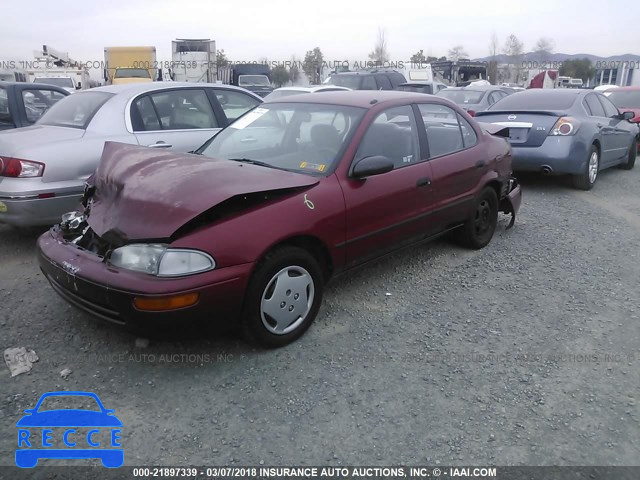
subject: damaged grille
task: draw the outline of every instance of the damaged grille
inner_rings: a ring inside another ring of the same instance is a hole
[[[98,236],[89,226],[85,224],[84,228],[81,232],[75,231],[62,231],[62,235],[64,240],[77,246],[82,249],[93,253],[102,257],[106,257],[109,252],[115,248],[114,245]]]

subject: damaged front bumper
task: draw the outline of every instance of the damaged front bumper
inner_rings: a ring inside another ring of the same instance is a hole
[[[515,177],[511,177],[508,183],[506,194],[500,201],[500,211],[506,214],[511,214],[511,220],[506,229],[513,227],[516,219],[516,215],[520,207],[522,199],[522,190],[520,185]]]
[[[100,256],[65,239],[60,227],[56,226],[38,238],[39,267],[56,292],[72,305],[100,319],[116,324],[146,328],[160,327],[165,328],[176,327],[203,320],[211,324],[231,323],[240,313],[247,283],[254,264],[245,264],[222,268],[199,274],[176,278],[159,278],[154,276],[112,267]],[[150,301],[188,294],[197,294],[197,302],[191,306],[163,311],[144,311],[137,307],[141,299]]]

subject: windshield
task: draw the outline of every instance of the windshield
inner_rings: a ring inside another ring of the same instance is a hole
[[[621,108],[640,108],[640,90],[617,90],[606,93],[608,98],[613,102],[616,107]]]
[[[360,82],[361,76],[357,75],[353,75],[337,74],[329,77],[327,83],[330,84],[345,87],[356,90],[359,89]]]
[[[265,75],[240,75],[238,81],[240,86],[270,86],[269,78]]]
[[[52,106],[40,119],[36,124],[78,128],[85,129],[93,117],[104,103],[115,94],[102,92],[93,92],[89,91],[70,95]]]
[[[301,94],[308,93],[308,92],[296,90],[276,90],[264,97],[265,101],[284,97],[288,96]]]
[[[264,163],[271,167],[313,175],[324,175],[331,170],[366,110],[360,108],[329,105],[298,103],[278,103],[276,104],[263,104],[241,117],[217,135],[198,152],[210,157],[226,159],[250,160]]]
[[[74,88],[73,82],[71,78],[67,77],[42,77],[34,79],[34,83],[36,83],[52,85],[64,88]]]
[[[437,95],[451,100],[457,104],[463,105],[466,104],[477,104],[481,102],[482,98],[485,95],[486,91],[468,90],[462,90],[444,89],[437,93]]]
[[[12,123],[10,114],[9,110],[7,89],[0,87],[0,123]]]
[[[146,79],[151,78],[148,70],[144,69],[134,68],[118,68],[115,73],[114,78],[144,78]]]

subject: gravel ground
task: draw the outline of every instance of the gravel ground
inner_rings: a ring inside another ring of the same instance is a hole
[[[6,367],[0,374],[0,437],[0,465],[13,465],[16,421],[44,392],[63,389],[93,391],[124,422],[125,465],[380,465],[391,464],[470,465],[638,465],[640,457],[640,292],[639,250],[640,226],[640,167],[630,172],[615,170],[603,172],[593,192],[575,191],[563,179],[525,178],[523,206],[515,227],[505,232],[505,216],[490,246],[480,251],[468,251],[443,241],[411,248],[335,280],[328,288],[320,315],[304,338],[278,351],[253,350],[232,334],[136,343],[136,336],[98,322],[70,307],[54,293],[36,266],[34,242],[37,234],[0,227],[0,321],[2,348],[23,347],[34,349],[40,358],[30,372],[11,378]],[[66,367],[73,371],[65,380],[59,374]]]

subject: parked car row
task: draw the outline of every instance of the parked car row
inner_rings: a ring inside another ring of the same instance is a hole
[[[96,171],[106,141],[112,141],[185,152],[195,150],[214,134],[244,113],[263,101],[260,97],[246,90],[236,87],[216,84],[162,83],[149,82],[101,87],[76,93],[49,108],[34,126],[4,132],[0,137],[0,222],[22,227],[53,224],[60,219],[60,215],[75,208],[83,193],[85,180]]]
[[[509,94],[499,87],[444,88],[435,95],[403,91],[358,90],[338,85],[277,90],[266,101],[249,91],[224,85],[147,83],[105,87],[74,94],[54,104],[33,126],[0,133],[0,222],[21,226],[58,223],[38,239],[40,267],[55,290],[71,304],[112,323],[154,329],[200,321],[221,322],[238,320],[247,339],[268,347],[282,346],[301,336],[318,314],[325,283],[336,275],[400,248],[449,233],[470,248],[486,247],[495,232],[499,213],[510,214],[512,226],[521,202],[521,190],[512,170],[572,174],[577,188],[592,189],[599,171],[610,166],[634,167],[639,130],[633,113],[621,113],[605,95],[589,90],[530,90]],[[460,105],[446,96],[462,93]]]

